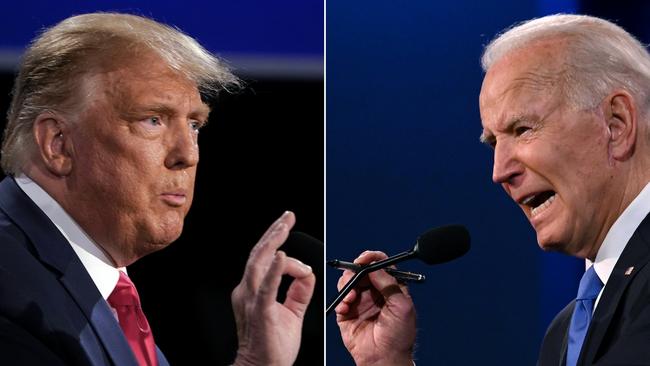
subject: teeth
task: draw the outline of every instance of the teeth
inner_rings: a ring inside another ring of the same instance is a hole
[[[533,208],[531,212],[531,216],[533,217],[545,210],[554,201],[556,196],[555,197],[555,194],[550,197],[547,200],[537,207]]]
[[[526,205],[530,204],[528,203],[533,200],[535,196],[533,195],[532,195],[528,197],[522,201],[522,204]]]

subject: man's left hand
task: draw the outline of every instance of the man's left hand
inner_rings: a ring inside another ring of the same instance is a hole
[[[251,251],[242,280],[232,293],[231,298],[236,321],[239,344],[235,365],[240,366],[260,365],[277,366],[291,365],[296,359],[300,346],[303,319],[315,286],[315,277],[310,267],[278,250],[287,238],[290,230],[296,221],[292,212],[285,212],[266,232]],[[285,273],[295,278],[287,292],[285,301],[281,304],[276,300],[281,279]]]

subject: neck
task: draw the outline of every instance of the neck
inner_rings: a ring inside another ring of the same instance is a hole
[[[650,167],[637,167],[630,165],[626,172],[618,175],[619,180],[613,175],[611,181],[609,190],[607,191],[608,201],[603,209],[606,213],[601,229],[596,235],[591,246],[583,246],[584,249],[575,255],[587,259],[594,261],[602,244],[611,228],[623,213],[650,181],[650,175],[646,172],[650,171]]]
[[[79,217],[79,215],[75,215],[76,210],[84,203],[73,202],[75,194],[67,189],[66,178],[53,176],[50,172],[45,169],[39,169],[37,165],[29,165],[22,173],[34,182],[54,200],[58,203],[61,207],[99,248],[112,263],[116,267],[124,267],[132,262],[122,257],[119,253],[115,253],[115,250],[111,250],[112,247],[105,244],[106,241],[93,232],[92,228],[88,226],[83,217]]]

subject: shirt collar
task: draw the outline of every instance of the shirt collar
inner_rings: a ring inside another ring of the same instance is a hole
[[[635,231],[650,211],[650,183],[648,183],[635,199],[628,206],[614,223],[608,232],[599,250],[593,263],[595,271],[603,283],[606,284],[622,252]],[[586,260],[586,264],[587,268],[593,264],[590,260]]]
[[[119,270],[126,272],[126,268],[117,268],[100,246],[91,239],[88,235],[67,213],[55,200],[36,183],[22,173],[15,178],[17,184],[25,193],[45,214],[55,225],[67,240],[89,274],[104,299],[107,299],[117,284],[119,277]]]

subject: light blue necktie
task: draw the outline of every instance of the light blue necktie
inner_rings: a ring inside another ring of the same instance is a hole
[[[594,266],[591,266],[584,274],[580,282],[574,310],[569,329],[569,337],[566,366],[576,366],[581,350],[592,316],[595,301],[603,286],[601,281],[594,270]]]

